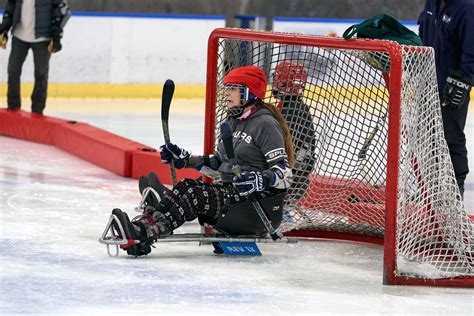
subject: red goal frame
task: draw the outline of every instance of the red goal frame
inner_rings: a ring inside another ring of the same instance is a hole
[[[323,232],[308,230],[291,231],[286,235],[307,237],[340,239],[373,243],[378,244],[383,244],[384,250],[384,271],[383,276],[384,284],[391,285],[418,285],[464,287],[474,287],[474,277],[461,277],[445,279],[425,279],[410,277],[402,277],[395,275],[396,259],[395,247],[396,237],[396,222],[398,174],[398,166],[400,131],[400,114],[402,71],[402,46],[395,42],[357,39],[345,40],[341,38],[323,37],[298,34],[276,33],[250,30],[223,28],[218,28],[211,32],[208,43],[206,90],[206,99],[204,153],[211,154],[214,150],[215,140],[216,110],[217,68],[219,40],[224,39],[243,40],[292,45],[317,46],[323,48],[346,49],[354,49],[366,51],[374,51],[388,53],[390,57],[389,88],[389,99],[387,165],[387,174],[385,202],[385,231],[383,239],[379,238],[359,235],[351,233]]]

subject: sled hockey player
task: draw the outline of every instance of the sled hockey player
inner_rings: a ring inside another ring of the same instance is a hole
[[[314,155],[316,139],[315,138],[315,129],[313,121],[313,117],[308,106],[303,101],[303,95],[307,79],[307,71],[300,63],[289,61],[283,61],[277,64],[273,77],[272,90],[272,94],[278,100],[277,108],[279,108],[283,117],[285,118],[292,136],[295,154],[295,163],[292,170],[293,174],[293,184],[289,190],[289,196],[293,199],[298,200],[304,195],[308,186],[308,178],[312,171],[315,163]]]
[[[255,66],[246,66],[232,69],[224,78],[224,101],[227,105],[228,121],[233,131],[233,145],[236,161],[242,171],[240,177],[234,175],[221,139],[214,154],[206,156],[196,156],[172,143],[160,147],[161,161],[169,165],[172,161],[176,168],[194,168],[217,180],[211,185],[200,180],[186,179],[180,180],[170,191],[163,187],[154,173],[140,179],[139,184],[141,192],[149,186],[160,194],[148,196],[143,213],[131,221],[126,213],[118,209],[113,209],[112,214],[116,216],[124,230],[125,236],[119,236],[128,240],[128,244],[120,246],[130,255],[139,256],[150,253],[152,243],[161,238],[166,238],[185,222],[199,218],[200,222],[219,229],[220,219],[233,208],[238,210],[233,214],[239,214],[239,208],[251,208],[252,204],[248,202],[248,196],[256,197],[261,201],[268,216],[272,218],[273,227],[277,228],[281,222],[282,212],[270,213],[278,206],[282,207],[286,193],[292,182],[291,166],[294,160],[294,154],[290,132],[287,124],[277,108],[263,102],[267,85],[267,79],[263,70]],[[243,235],[250,231],[256,234],[265,235],[265,228],[252,231],[252,227],[262,227],[259,217],[253,222],[237,216],[233,225],[229,229],[221,228],[220,231],[234,235]]]

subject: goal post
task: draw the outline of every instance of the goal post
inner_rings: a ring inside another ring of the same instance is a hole
[[[434,52],[430,47],[407,46],[388,41],[336,38],[236,29],[221,28],[213,31],[208,42],[204,153],[213,153],[219,134],[219,126],[226,118],[223,90],[223,78],[232,68],[248,65],[260,66],[267,73],[269,85],[265,101],[286,110],[286,117],[296,149],[297,161],[293,167],[294,181],[286,202],[284,220],[279,229],[286,235],[343,239],[384,244],[384,284],[474,287],[474,235],[472,223],[464,210],[444,138],[434,62]],[[275,69],[282,62],[288,62],[305,68],[304,91],[296,95],[283,97],[275,92]],[[311,115],[310,122],[299,114],[292,111],[292,107],[299,107]]]

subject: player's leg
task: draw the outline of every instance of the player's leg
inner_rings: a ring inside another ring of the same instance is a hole
[[[114,208],[113,213],[116,216],[124,230],[126,240],[138,240],[141,242],[136,245],[132,243],[127,247],[122,246],[130,255],[143,255],[149,253],[151,250],[150,246],[155,240],[169,236],[176,229],[186,222],[194,220],[199,214],[203,214],[211,218],[217,218],[227,204],[238,202],[239,197],[232,187],[228,187],[217,185],[210,185],[198,180],[188,179],[183,179],[171,190],[169,190],[155,206],[148,205],[142,215],[130,220],[126,213]],[[150,184],[150,177],[148,177],[148,184]],[[120,231],[117,227],[115,231]]]
[[[119,221],[125,236],[122,236],[122,232],[117,223],[113,222],[114,228],[121,238],[127,239],[130,245],[122,247],[129,255],[140,256],[145,255],[151,252],[151,244],[159,238],[164,236],[163,232],[166,231],[159,224],[157,219],[148,214],[142,214],[135,218],[131,221],[126,213],[119,209],[115,209],[111,212]],[[139,240],[139,244],[135,242]]]
[[[442,107],[442,116],[445,135],[454,169],[456,179],[462,196],[464,189],[464,181],[469,171],[468,164],[468,160],[466,144],[466,139],[464,129],[466,121],[469,102],[469,98],[467,98],[466,102],[460,107],[456,109],[447,107]]]
[[[32,112],[42,114],[45,107],[47,95],[49,66],[50,56],[51,56],[48,50],[48,41],[36,43],[31,44],[32,46],[34,61],[34,73],[35,81],[33,91],[31,96],[32,106]]]
[[[164,207],[160,205],[163,197],[167,204],[177,200],[177,198],[170,190],[166,189],[168,191],[162,193],[163,195],[151,193],[145,199],[144,209],[142,214],[130,220],[127,214],[119,209],[115,209],[111,212],[118,220],[123,229],[123,233],[115,222],[114,228],[121,238],[126,238],[130,244],[122,247],[128,254],[138,256],[145,255],[151,252],[151,244],[158,239],[169,236],[173,230],[169,218],[165,218],[161,212],[155,211],[159,208],[163,209]],[[163,186],[155,174],[150,173],[147,177],[141,177],[139,180],[139,190],[143,195],[147,188],[152,188],[158,193]],[[186,190],[183,185],[177,186],[178,191]],[[138,245],[135,241],[139,241]]]
[[[240,197],[233,187],[213,184],[207,184],[199,180],[189,179],[184,179],[179,182],[168,195],[165,196],[157,206],[155,211],[164,215],[173,230],[181,226],[184,222],[196,219],[198,215],[202,215],[209,219],[214,220],[218,218],[225,207],[230,204],[239,202]]]

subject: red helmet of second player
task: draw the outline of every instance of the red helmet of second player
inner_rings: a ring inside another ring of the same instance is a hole
[[[307,71],[300,63],[288,61],[282,61],[276,66],[273,79],[273,86],[274,94],[298,95],[303,93],[304,89],[307,79]]]

